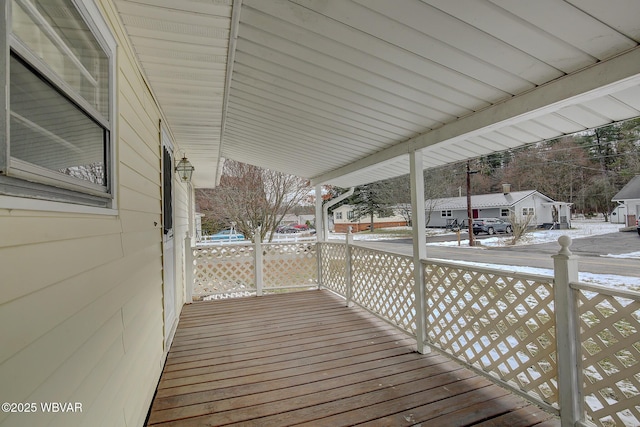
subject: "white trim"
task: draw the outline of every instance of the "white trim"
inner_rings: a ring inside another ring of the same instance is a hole
[[[226,126],[226,120],[228,112],[229,95],[231,84],[235,59],[240,18],[240,13],[242,6],[242,0],[233,0],[231,22],[228,50],[228,55],[226,65],[226,74],[223,94],[220,136],[220,141],[218,149],[218,159],[217,172],[215,182],[215,186],[219,185],[222,172],[222,168],[224,160],[222,154],[224,142],[224,137]]]
[[[162,240],[163,289],[164,350],[165,354],[169,351],[176,331],[180,313],[176,309],[176,305],[178,294],[175,290],[178,282],[176,281],[178,264],[176,242],[181,242],[181,239],[176,239],[176,184],[174,154],[174,143],[164,123],[160,120],[159,125],[160,129],[159,134],[162,157],[161,170],[162,196],[162,224],[163,229]],[[170,154],[171,208],[172,228],[168,233],[164,233],[165,210],[164,189],[165,175],[164,153],[165,147]]]
[[[111,209],[118,209],[118,175],[117,171],[118,159],[116,146],[118,139],[118,130],[117,121],[118,117],[117,104],[118,89],[117,84],[118,71],[117,58],[117,51],[118,43],[110,27],[107,23],[101,9],[97,5],[95,0],[72,0],[82,15],[97,41],[103,48],[107,54],[109,59],[109,115],[108,119],[110,124],[109,129],[109,140],[107,140],[109,157],[107,160],[110,164],[105,165],[109,174],[108,192],[112,195]]]
[[[20,54],[27,54],[27,61],[41,74],[53,80],[67,96],[71,96],[90,117],[106,130],[108,137],[102,146],[109,155],[104,159],[104,167],[107,181],[103,186],[85,182],[78,182],[66,176],[60,176],[36,165],[29,164],[9,156],[6,160],[6,176],[28,181],[31,179],[40,184],[54,188],[66,189],[77,192],[81,195],[89,195],[110,199],[108,208],[88,206],[80,204],[70,196],[67,202],[42,199],[29,199],[26,194],[10,194],[0,200],[10,200],[14,201],[18,198],[29,200],[22,204],[29,209],[43,209],[37,207],[52,206],[55,211],[73,212],[77,211],[112,214],[117,211],[117,195],[118,191],[117,170],[118,159],[116,146],[118,138],[116,125],[117,111],[117,42],[101,11],[94,0],[70,0],[107,57],[109,69],[108,82],[109,109],[106,117],[82,98],[75,97],[75,91],[59,78],[56,73],[49,69],[48,65],[32,55],[30,50],[9,34],[10,28],[5,28],[7,38],[7,55],[11,45]],[[73,55],[68,48],[63,50],[64,42],[58,37],[56,45],[69,55]],[[5,110],[8,123],[10,112],[9,100],[7,96]],[[39,16],[36,10],[27,11],[33,20]],[[21,0],[16,0],[23,6],[29,8],[30,4]],[[9,27],[11,16],[5,16],[5,21]],[[66,204],[70,206],[63,209],[59,206]],[[48,33],[52,33],[54,28],[48,28]],[[57,141],[64,144],[65,141],[58,138]],[[43,196],[48,193],[43,189]],[[17,205],[13,201],[10,205]],[[35,19],[40,23],[41,19]]]
[[[71,213],[92,214],[114,216],[118,216],[118,210],[114,208],[104,208],[66,202],[61,202],[12,196],[0,195],[0,209],[6,209],[27,210],[48,212]]]
[[[94,36],[98,42],[106,49],[110,50],[114,55],[117,47],[117,42],[110,28],[107,24],[101,11],[96,4],[94,0],[72,0],[73,4],[77,7],[79,11],[84,18],[89,18],[87,23],[94,32]]]
[[[55,30],[41,14],[33,4],[24,0],[14,0],[22,6],[25,12],[42,30],[57,48],[65,54],[92,86],[98,86],[98,82],[82,63],[63,39],[59,36]]]
[[[113,198],[112,194],[107,191],[107,186],[93,183],[86,181],[31,163],[20,160],[15,158],[11,158],[9,164],[11,171],[10,177],[26,180],[33,179],[37,176],[37,183],[53,187],[65,189],[83,194],[95,196],[107,199]]]

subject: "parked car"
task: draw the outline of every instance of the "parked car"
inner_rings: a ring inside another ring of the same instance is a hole
[[[295,227],[291,225],[281,225],[276,228],[276,233],[283,234],[299,233],[297,232],[301,231]]]
[[[476,235],[480,233],[486,233],[491,235],[498,232],[503,233],[512,233],[513,229],[511,222],[496,218],[478,218],[473,220],[472,226],[473,234]]]
[[[640,223],[638,219],[636,222],[636,223],[638,235],[640,235]]]
[[[234,241],[245,240],[245,236],[243,234],[239,233],[232,229],[225,229],[227,230],[222,230],[217,233],[213,235],[209,236],[209,240],[214,241]]]

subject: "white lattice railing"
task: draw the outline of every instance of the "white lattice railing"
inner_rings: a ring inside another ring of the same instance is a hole
[[[526,275],[441,262],[423,261],[425,284],[427,335],[429,344],[484,372],[528,394],[536,400],[557,407],[557,380],[555,325],[552,277]]]
[[[582,366],[583,404],[590,421],[603,427],[618,426],[640,426],[640,297],[638,293],[613,289],[576,282],[571,284],[577,304],[579,323],[578,347]]]
[[[319,243],[319,248],[320,260],[319,264],[320,268],[319,280],[321,286],[338,294],[346,297],[347,293],[347,286],[346,281],[347,275],[346,271],[347,267],[347,245],[339,243]]]
[[[198,300],[245,296],[296,288],[317,287],[317,266],[316,243],[307,242],[291,243],[270,243],[264,244],[258,243],[247,243],[194,247],[188,254],[186,265],[193,265],[192,278],[186,278],[193,284],[192,299]]]
[[[414,296],[413,259],[409,257],[361,247],[354,246],[351,251],[351,301],[381,316],[414,337],[416,333]]]
[[[348,304],[355,303],[402,329],[409,335],[416,337],[416,319],[415,277],[424,276],[424,301],[427,344],[487,375],[552,411],[559,412],[563,425],[640,426],[640,295],[634,292],[617,290],[578,282],[577,260],[568,249],[571,241],[565,236],[559,239],[561,250],[554,257],[554,276],[531,275],[423,259],[421,271],[414,271],[414,258],[344,243],[228,245],[192,249],[196,295],[244,292],[260,294],[262,288],[272,290],[294,286],[309,287],[318,284],[345,297]]]
[[[318,267],[316,250],[317,246],[315,242],[300,243],[270,243],[262,245],[263,255],[263,288],[265,291],[276,289],[310,287],[317,286],[317,267]]]
[[[250,244],[225,245],[207,246],[191,248],[193,271],[193,297],[198,300],[211,296],[238,296],[256,294],[254,262],[255,256],[254,246]],[[186,260],[188,266],[190,260]]]
[[[504,271],[476,268],[445,262],[423,261],[427,334],[428,344],[527,395],[533,400],[549,408],[557,407],[557,377],[554,303],[552,277],[508,273]],[[320,243],[322,286],[333,290],[352,302],[372,312],[416,338],[416,313],[414,283],[414,263],[412,257],[352,245]]]

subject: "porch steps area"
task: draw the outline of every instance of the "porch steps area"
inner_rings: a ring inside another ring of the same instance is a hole
[[[300,292],[195,303],[184,307],[173,343],[148,418],[147,426],[277,426],[300,425],[337,427],[357,425],[388,426],[418,425],[427,426],[559,426],[558,419],[497,385],[439,354],[420,355],[415,350],[415,341],[359,307],[346,308],[344,300],[329,292],[313,290]]]

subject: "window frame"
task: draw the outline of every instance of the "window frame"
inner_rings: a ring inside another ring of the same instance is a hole
[[[441,217],[443,218],[452,217],[452,210],[442,210],[441,213]]]
[[[34,76],[43,80],[90,119],[103,129],[102,149],[104,154],[105,181],[104,185],[83,181],[57,172],[10,156],[10,106],[8,102],[1,107],[0,132],[0,207],[23,206],[24,208],[96,212],[112,213],[117,207],[116,191],[117,187],[115,142],[116,138],[116,80],[117,72],[116,55],[117,43],[109,27],[94,1],[70,0],[108,60],[108,109],[106,113],[100,113],[72,88],[48,66],[46,62],[35,56],[23,42],[12,34],[12,1],[5,2],[5,7],[0,7],[0,44],[2,51],[0,58],[0,72],[5,84],[0,86],[0,97],[9,100],[10,80],[10,62],[14,56],[32,70]],[[26,204],[24,199],[31,199]]]
[[[508,208],[501,208],[501,212],[500,217],[503,218],[508,218],[510,216],[511,210]]]

